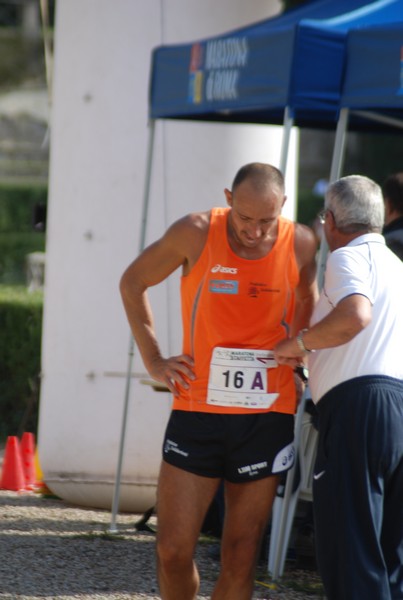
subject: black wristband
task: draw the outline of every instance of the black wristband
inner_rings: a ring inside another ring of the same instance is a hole
[[[308,368],[304,366],[300,365],[301,366],[297,366],[294,370],[294,374],[295,373],[300,377],[301,381],[305,384],[308,382],[309,376]]]

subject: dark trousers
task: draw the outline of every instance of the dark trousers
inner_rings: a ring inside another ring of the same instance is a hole
[[[328,600],[403,600],[403,382],[392,378],[381,376],[365,376],[348,381],[335,387],[318,402],[319,424],[318,452],[315,466],[313,486],[316,547],[318,565]]]

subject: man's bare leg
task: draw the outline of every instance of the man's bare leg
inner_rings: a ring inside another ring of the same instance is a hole
[[[226,502],[224,526],[221,547],[221,572],[212,596],[212,600],[248,600],[252,597],[255,571],[257,561],[265,528],[267,524],[276,492],[279,478],[275,475],[258,481],[236,484],[225,482],[225,496]]]
[[[199,575],[193,559],[195,548],[205,515],[218,488],[221,479],[201,477],[177,468],[163,461],[160,471],[158,487],[157,510],[158,525],[157,534],[157,567],[160,591],[162,600],[195,600],[199,586]]]

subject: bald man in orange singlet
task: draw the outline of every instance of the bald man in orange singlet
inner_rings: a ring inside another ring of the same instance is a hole
[[[160,239],[149,246],[128,267],[121,279],[121,292],[129,323],[146,368],[153,379],[166,385],[174,396],[173,407],[165,435],[157,498],[157,566],[161,597],[165,600],[195,600],[199,586],[199,576],[193,556],[204,518],[220,484],[224,481],[225,517],[222,536],[220,573],[212,596],[213,600],[248,600],[252,596],[255,569],[263,533],[269,517],[280,474],[291,467],[294,459],[293,424],[296,407],[296,389],[293,370],[289,365],[277,365],[272,351],[278,341],[308,326],[312,310],[317,297],[315,256],[317,247],[313,231],[280,216],[286,198],[282,173],[272,165],[252,163],[240,168],[230,189],[224,191],[228,207],[190,214],[175,222]],[[154,329],[152,313],[146,289],[163,281],[180,266],[182,270],[181,289],[183,332],[182,354],[166,358],[162,356]]]

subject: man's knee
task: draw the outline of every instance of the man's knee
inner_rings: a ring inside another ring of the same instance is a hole
[[[193,557],[193,551],[191,547],[188,548],[185,543],[181,543],[179,540],[165,539],[157,539],[156,548],[157,559],[160,565],[170,570],[177,569],[182,569],[189,564],[192,563]]]
[[[222,564],[241,576],[248,575],[251,569],[254,569],[260,550],[263,534],[263,528],[252,527],[251,530],[242,532],[232,532],[223,540],[222,551]]]

